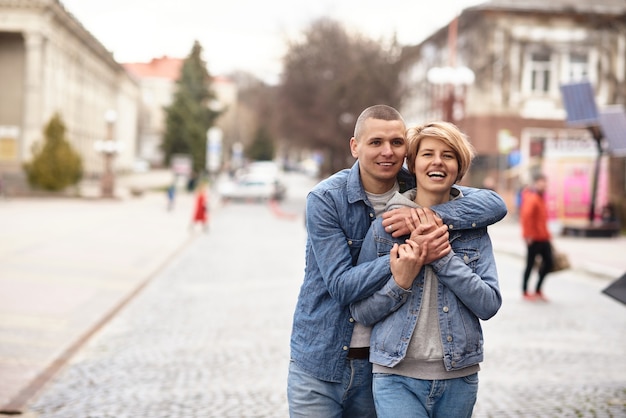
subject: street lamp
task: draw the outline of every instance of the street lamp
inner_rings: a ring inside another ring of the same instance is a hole
[[[115,182],[112,164],[115,154],[121,150],[121,145],[118,141],[114,140],[114,130],[117,114],[115,110],[108,110],[105,114],[105,120],[107,127],[106,139],[104,141],[100,140],[96,141],[94,145],[95,150],[103,155],[104,161],[104,170],[101,179],[101,196],[104,198],[113,198]]]
[[[444,120],[454,123],[464,117],[464,112],[465,98],[467,87],[473,84],[475,79],[474,72],[467,67],[463,66],[432,67],[427,73],[427,81],[438,87],[435,93],[435,99],[442,110]]]

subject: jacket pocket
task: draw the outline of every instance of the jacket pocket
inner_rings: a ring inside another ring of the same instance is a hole
[[[466,265],[468,265],[475,273],[480,256],[480,241],[487,231],[486,228],[481,228],[476,230],[470,231],[457,232],[450,237],[451,246],[456,256],[462,259]]]

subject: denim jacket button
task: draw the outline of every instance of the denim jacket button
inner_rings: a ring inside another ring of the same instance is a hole
[[[453,224],[449,224],[448,227],[451,231],[454,227],[454,225]]]
[[[355,322],[354,318],[350,317],[352,318],[349,318],[349,322],[354,323]]]
[[[453,340],[452,336],[447,336],[447,341],[450,342]]]
[[[341,348],[345,351],[348,351],[349,349],[349,347],[348,346],[344,346]]]
[[[475,228],[476,227],[476,223],[472,223],[472,227]]]
[[[352,245],[352,240],[349,240],[348,243],[348,245]]]
[[[463,259],[466,264],[469,262],[469,257],[466,255],[464,255]]]
[[[372,218],[374,218],[374,214],[373,213],[369,213],[369,217]]]
[[[443,312],[445,313],[449,312],[449,308],[446,306],[443,307]]]

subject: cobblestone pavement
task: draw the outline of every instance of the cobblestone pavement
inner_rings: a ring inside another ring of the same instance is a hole
[[[91,332],[129,298],[193,238],[188,229],[193,207],[193,195],[181,191],[175,210],[167,212],[165,193],[150,193],[139,198],[114,199],[12,198],[0,201],[0,411],[17,411],[38,385],[55,371],[57,364],[65,361]]]
[[[626,417],[626,332],[626,307],[600,292],[610,281],[594,278],[578,272],[566,271],[547,276],[544,291],[550,302],[526,302],[520,296],[522,260],[507,254],[496,253],[501,287],[504,300],[500,312],[492,319],[483,323],[485,338],[485,360],[481,366],[479,394],[474,417]]]
[[[293,309],[303,274],[305,232],[301,216],[292,217],[260,204],[229,204],[215,213],[209,234],[200,235],[153,279],[144,291],[98,332],[29,406],[29,416],[42,418],[167,417],[287,417],[285,389],[289,351],[289,335]],[[520,239],[501,229],[493,233],[504,304],[497,316],[484,323],[486,356],[480,374],[481,383],[474,417],[626,417],[626,307],[600,292],[611,282],[608,276],[601,277],[576,269],[549,275],[544,290],[550,302],[524,302],[519,295],[522,261],[511,242]],[[302,205],[289,203],[284,210],[298,212]],[[624,253],[619,247],[603,251],[614,251],[614,258]]]
[[[90,342],[31,408],[42,417],[274,417],[287,416],[285,387],[288,359],[290,323],[301,278],[305,235],[302,223],[274,217],[266,205],[233,205],[221,210],[209,233],[195,240],[186,251],[160,274],[143,293]]]

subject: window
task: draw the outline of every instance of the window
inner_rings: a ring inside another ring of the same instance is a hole
[[[589,73],[589,66],[587,54],[581,53],[570,53],[569,58],[569,81],[580,81],[588,79]]]
[[[533,53],[531,56],[531,90],[534,92],[548,92],[550,87],[550,69],[551,65],[549,53]]]

